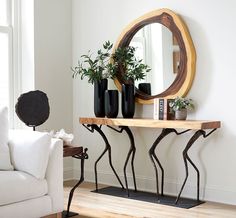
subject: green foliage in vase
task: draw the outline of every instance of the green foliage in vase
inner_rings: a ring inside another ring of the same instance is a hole
[[[115,51],[112,56],[113,69],[116,69],[121,72],[123,80],[127,82],[130,81],[141,80],[145,78],[147,72],[151,70],[149,66],[145,64],[142,63],[142,60],[137,59],[135,55],[135,48],[131,46],[127,46],[129,47],[118,47]]]
[[[183,98],[179,97],[176,97],[174,100],[169,103],[170,108],[174,111],[178,111],[182,109],[186,109],[189,110],[194,109],[194,104],[192,99]]]
[[[93,84],[96,81],[100,81],[103,79],[107,79],[109,78],[114,79],[116,74],[116,70],[115,66],[111,63],[110,62],[111,54],[111,50],[113,46],[113,44],[108,41],[103,44],[103,48],[98,50],[95,59],[89,50],[88,54],[84,55],[81,56],[81,60],[78,61],[78,65],[73,68],[71,68],[73,72],[72,78],[76,78],[79,74],[81,79],[83,79],[86,77],[88,78],[88,82]]]

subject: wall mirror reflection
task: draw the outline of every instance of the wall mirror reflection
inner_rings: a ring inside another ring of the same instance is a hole
[[[168,88],[174,81],[176,77],[178,71],[179,59],[179,54],[180,50],[175,38],[171,31],[163,25],[159,23],[154,23],[145,26],[138,31],[133,37],[129,45],[136,48],[136,57],[143,60],[143,63],[148,65],[152,69],[146,76],[144,80],[135,81],[135,85],[138,89],[140,83],[151,83],[151,95],[156,95],[162,92]]]

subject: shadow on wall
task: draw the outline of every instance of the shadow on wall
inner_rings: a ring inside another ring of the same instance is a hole
[[[220,192],[221,191],[228,192],[233,192],[235,189],[234,185],[236,182],[236,178],[235,173],[232,173],[231,166],[235,164],[235,155],[232,151],[235,149],[236,133],[233,132],[228,128],[225,125],[224,128],[219,129],[215,132],[208,138],[199,140],[198,144],[199,148],[197,155],[199,159],[201,174],[201,185],[203,188],[202,198],[207,198],[206,190],[212,189],[212,190],[221,188]],[[210,188],[207,184],[211,183]],[[213,183],[208,180],[214,180]],[[221,187],[218,187],[220,183]],[[209,189],[205,189],[206,186]],[[215,201],[219,201],[216,198]]]
[[[183,16],[183,19],[188,22],[186,22],[188,26],[191,35],[196,51],[196,72],[190,92],[191,97],[197,102],[201,102],[202,106],[203,105],[207,103],[208,96],[208,93],[210,93],[211,87],[211,80],[213,76],[213,61],[211,52],[212,50],[210,46],[210,38],[208,38],[201,24],[194,20],[190,17]],[[193,27],[195,28],[190,28]],[[197,107],[196,110],[197,112]]]

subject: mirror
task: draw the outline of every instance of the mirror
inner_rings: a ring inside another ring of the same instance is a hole
[[[154,98],[173,98],[180,95],[182,97],[186,95],[190,88],[195,74],[195,64],[196,58],[194,46],[187,28],[179,16],[170,10],[168,9],[161,9],[149,13],[139,18],[126,27],[120,36],[115,46],[115,50],[118,47],[132,46],[136,48],[137,59],[142,59],[145,64],[149,65],[152,70],[146,76],[145,80],[135,82],[136,90],[136,101],[145,104],[152,104]],[[122,78],[119,74],[115,82],[116,86],[121,90]],[[150,83],[150,87],[141,91],[141,87],[143,87],[143,83]]]
[[[178,69],[179,61],[179,55],[175,56],[180,52],[178,44],[175,39],[172,33],[168,28],[163,25],[159,23],[153,23],[147,25],[143,27],[135,34],[131,40],[129,45],[136,48],[136,57],[140,60],[142,60],[144,64],[146,64],[152,69],[146,76],[144,80],[135,81],[136,88],[140,87],[139,84],[146,83],[150,83],[150,93],[155,96],[164,91],[173,83],[176,77]]]

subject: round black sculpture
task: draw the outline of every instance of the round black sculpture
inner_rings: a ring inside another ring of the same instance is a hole
[[[23,121],[26,125],[32,127],[35,131],[35,127],[40,125],[44,123],[48,118],[49,117],[50,109],[47,95],[43,92],[38,90],[34,91],[31,91],[23,94],[18,98],[18,102],[16,103],[15,108],[16,113],[21,121]]]

